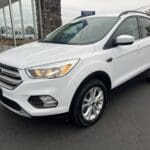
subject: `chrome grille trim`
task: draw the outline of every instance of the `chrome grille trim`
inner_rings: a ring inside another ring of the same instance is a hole
[[[8,89],[13,90],[12,86],[7,85],[9,84],[5,84],[5,83],[0,81],[0,87],[2,87]]]
[[[3,72],[7,75],[13,77],[20,78],[20,74],[19,76],[18,72],[16,72],[9,70],[5,68],[4,70],[3,68]]]
[[[1,87],[12,90],[14,89],[22,83],[22,80],[18,69],[13,67],[2,64],[0,64],[0,87]]]
[[[6,83],[13,85],[17,85],[21,83],[21,81],[16,79],[11,78],[4,75],[0,75],[0,81],[4,82],[8,82]]]

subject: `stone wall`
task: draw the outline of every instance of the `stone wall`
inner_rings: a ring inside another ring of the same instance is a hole
[[[62,24],[61,15],[61,0],[36,0],[37,17],[38,28],[39,34],[39,38],[43,37],[42,36],[41,33],[45,36],[49,33],[51,32]],[[41,21],[40,18],[40,12],[39,8],[41,5]],[[41,31],[40,23],[42,26],[42,32]],[[40,1],[40,5],[39,3]]]

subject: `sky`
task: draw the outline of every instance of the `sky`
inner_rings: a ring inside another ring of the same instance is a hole
[[[149,5],[149,9],[150,7],[150,0],[61,0],[62,12],[62,17],[63,23],[67,22],[78,16],[80,16],[81,10],[92,10],[96,11],[96,14],[109,14],[117,12],[121,12],[123,10],[128,10],[135,9],[139,8],[143,6]],[[31,6],[31,0],[22,0],[23,7],[23,11],[25,26],[32,25],[33,27],[33,22]],[[14,18],[16,25],[17,28],[21,28],[19,10],[19,4],[18,2],[13,4],[14,16]],[[10,23],[9,10],[7,6],[5,9],[6,13],[7,25],[11,26],[10,25]],[[4,25],[2,13],[2,10],[0,10],[0,26]]]
[[[150,8],[150,0],[62,0],[62,16],[64,21],[66,21],[70,19],[80,15],[80,11],[83,10],[95,10],[97,14],[105,14],[105,13],[109,14],[117,12],[117,13],[122,11],[123,10],[130,10],[139,8],[144,6],[149,5]]]

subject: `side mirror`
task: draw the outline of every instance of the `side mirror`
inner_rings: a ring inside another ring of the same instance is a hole
[[[121,35],[117,37],[115,43],[117,45],[130,45],[134,43],[135,41],[135,37],[134,37],[130,35]]]

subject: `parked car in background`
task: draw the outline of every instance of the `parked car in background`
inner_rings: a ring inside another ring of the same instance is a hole
[[[87,127],[92,125],[99,120],[103,112],[107,102],[107,97],[111,90],[115,88],[143,72],[147,71],[146,79],[150,80],[150,16],[147,15],[141,12],[133,11],[126,11],[119,15],[98,17],[100,16],[79,18],[59,28],[50,34],[43,40],[18,47],[0,54],[0,101],[3,106],[20,115],[28,117],[34,117],[54,115],[68,113],[73,122],[80,126]]]
[[[24,38],[21,30],[15,30],[15,35],[16,39],[34,39],[34,34],[25,34]],[[5,33],[1,34],[1,37],[7,39],[13,39],[13,31],[11,30],[6,31]]]

